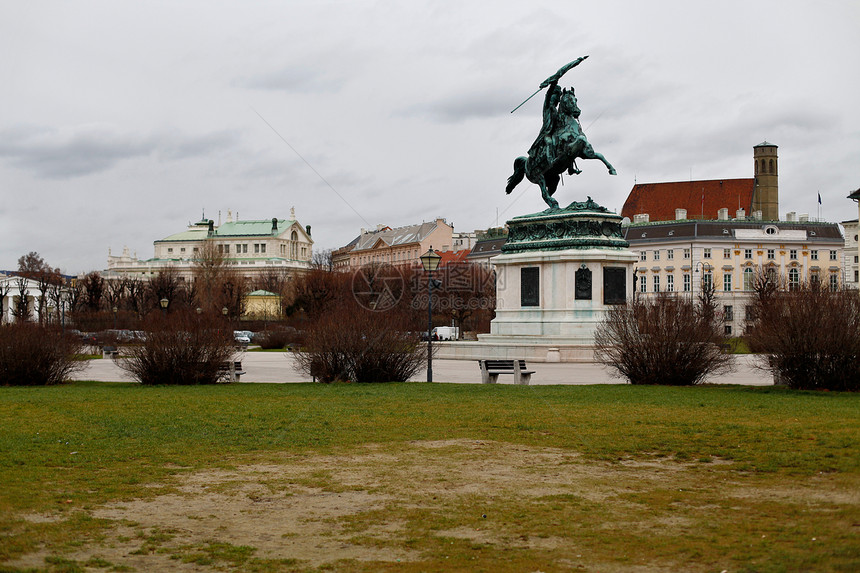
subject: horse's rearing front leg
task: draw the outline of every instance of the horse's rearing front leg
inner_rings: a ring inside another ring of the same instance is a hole
[[[583,148],[583,158],[590,159],[597,159],[603,162],[608,169],[611,175],[616,175],[617,173],[615,169],[601,153],[596,152],[590,144],[589,144]]]
[[[559,204],[556,200],[552,198],[548,192],[545,180],[542,176],[537,182],[541,190],[542,197],[547,204],[550,208],[555,209],[559,208]]]

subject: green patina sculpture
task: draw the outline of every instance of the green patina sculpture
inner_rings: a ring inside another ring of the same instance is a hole
[[[558,86],[558,82],[565,73],[585,60],[589,56],[584,56],[562,67],[554,74],[542,82],[538,90],[548,88],[543,105],[543,122],[540,132],[528,152],[528,156],[518,157],[514,163],[514,173],[508,178],[506,193],[510,193],[525,177],[540,187],[543,199],[551,209],[559,209],[558,203],[552,196],[555,192],[563,172],[567,171],[570,175],[581,173],[576,164],[576,158],[589,159],[598,159],[606,165],[611,175],[615,175],[616,171],[603,155],[595,151],[583,133],[579,120],[580,112],[573,88],[567,90]]]

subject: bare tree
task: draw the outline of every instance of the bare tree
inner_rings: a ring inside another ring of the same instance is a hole
[[[772,372],[776,379],[795,389],[822,389],[844,391],[860,391],[860,325],[860,298],[854,290],[833,291],[817,282],[796,285],[790,289],[775,287],[773,281],[762,280],[753,300],[753,314],[746,331],[751,348],[760,354],[761,367]]]
[[[87,310],[92,313],[98,312],[102,309],[105,290],[105,281],[97,271],[92,271],[86,275],[83,279],[81,279],[84,292],[84,303]]]
[[[39,323],[44,325],[47,321],[47,303],[48,299],[47,294],[51,284],[62,283],[62,276],[59,269],[54,269],[44,261],[44,259],[36,252],[31,252],[26,255],[22,256],[18,259],[18,275],[26,278],[35,282],[40,294],[37,301],[37,310]]]
[[[220,253],[213,241],[209,241],[203,245],[194,261],[193,275],[194,299],[199,308],[209,311],[214,311],[219,302],[221,286],[226,270],[226,263],[222,250]]]
[[[220,296],[217,302],[216,308],[227,309],[227,316],[234,320],[238,320],[245,312],[246,308],[245,295],[247,291],[247,279],[238,273],[232,272],[226,276],[220,286]]]
[[[9,294],[11,290],[11,284],[7,281],[2,282],[4,283],[0,283],[0,324],[4,323],[6,314],[5,309],[5,300]]]
[[[14,302],[12,314],[16,321],[17,322],[25,322],[30,321],[31,315],[30,302],[28,296],[28,288],[29,284],[27,279],[20,275],[16,280],[16,284],[19,294],[17,298]]]
[[[145,304],[146,285],[140,278],[135,276],[126,278],[126,307],[133,312],[141,318]]]
[[[168,267],[158,272],[157,274],[150,277],[147,286],[147,310],[156,310],[160,308],[160,301],[165,298],[168,302],[168,308],[175,309],[185,306],[185,290],[177,272],[172,268]]]
[[[721,353],[722,334],[712,314],[702,311],[695,303],[684,297],[671,297],[664,294],[652,299],[639,298],[627,305],[610,308],[606,319],[598,327],[595,337],[597,359],[634,384],[691,385],[701,383],[708,375],[731,370],[731,355]]]
[[[151,314],[144,322],[145,338],[141,344],[132,346],[127,350],[128,356],[119,359],[118,366],[128,372],[140,383],[149,385],[156,384],[180,385],[203,384],[215,384],[223,379],[223,365],[235,359],[236,352],[231,332],[223,328],[223,321],[220,316],[209,314],[198,315],[188,309],[181,309],[164,318],[158,313]]]
[[[60,323],[62,319],[63,306],[64,300],[64,286],[62,282],[56,282],[51,284],[48,290],[48,299],[53,305],[56,315],[56,322]]]
[[[334,269],[331,248],[326,250],[313,252],[311,260],[311,268],[326,271],[331,271]]]
[[[73,313],[83,311],[86,303],[86,298],[84,286],[84,281],[81,279],[73,279],[67,290],[69,303],[69,310]]]
[[[127,285],[127,279],[124,277],[118,277],[105,280],[105,298],[109,308],[111,309],[116,308],[119,310],[126,293]]]

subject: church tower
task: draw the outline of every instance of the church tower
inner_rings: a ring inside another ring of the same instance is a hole
[[[778,185],[778,166],[777,145],[764,141],[754,147],[754,162],[755,184],[752,211],[761,210],[763,220],[779,220]]]

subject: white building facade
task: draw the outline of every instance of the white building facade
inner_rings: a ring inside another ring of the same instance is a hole
[[[303,272],[310,268],[313,243],[310,226],[304,228],[295,220],[295,211],[291,210],[291,219],[250,220],[234,221],[229,213],[225,223],[217,225],[212,221],[203,220],[189,225],[187,229],[154,242],[154,258],[140,260],[125,247],[121,256],[115,256],[109,253],[106,277],[126,275],[143,277],[154,275],[163,270],[171,268],[188,281],[192,277],[194,268],[205,247],[210,246],[223,256],[226,264],[242,275],[249,278],[272,271],[291,273]]]
[[[844,283],[846,287],[857,289],[860,285],[860,263],[858,263],[858,230],[858,220],[843,221],[841,224],[844,230]]]
[[[635,266],[637,296],[654,296],[662,292],[695,297],[708,285],[714,285],[719,308],[724,314],[726,336],[742,335],[757,271],[775,272],[789,288],[810,281],[818,281],[834,289],[843,287],[844,240],[838,225],[834,223],[763,221],[748,220],[744,217],[733,220],[687,220],[635,223],[623,228],[631,249],[640,256]]]

